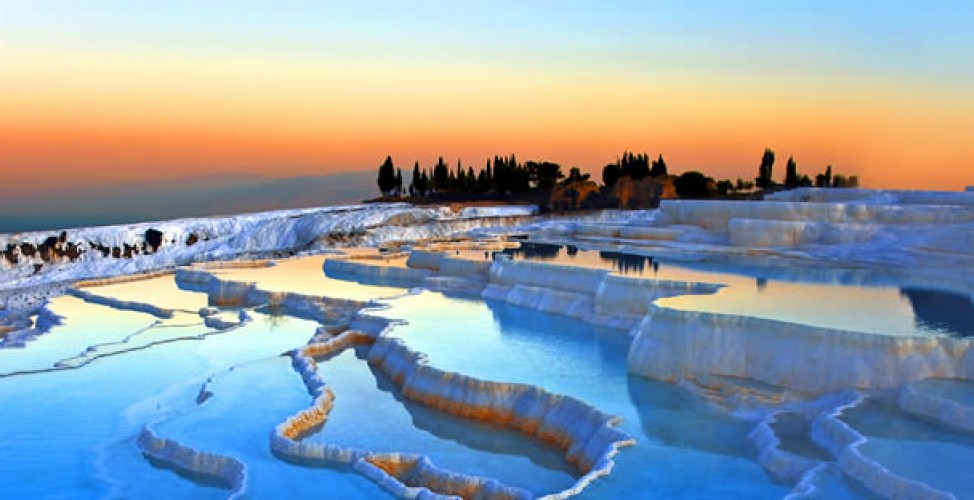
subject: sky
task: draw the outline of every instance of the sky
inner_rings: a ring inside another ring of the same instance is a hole
[[[650,1],[287,1],[0,0],[0,193],[27,193],[39,190],[208,175],[244,174],[280,177],[375,169],[388,154],[407,172],[415,160],[428,167],[440,156],[479,168],[492,155],[516,153],[520,159],[547,159],[595,173],[625,150],[664,155],[672,172],[701,170],[716,178],[754,178],[765,146],[777,151],[776,177],[783,177],[785,158],[794,155],[800,171],[814,176],[828,164],[872,187],[960,190],[974,183],[974,55],[974,1]]]

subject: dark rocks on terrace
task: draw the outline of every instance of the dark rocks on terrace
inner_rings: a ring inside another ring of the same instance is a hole
[[[158,230],[150,228],[151,229],[146,230],[144,237],[146,243],[153,253],[157,251],[161,245],[162,241],[163,233]]]

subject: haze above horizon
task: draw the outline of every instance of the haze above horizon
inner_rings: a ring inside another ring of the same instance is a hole
[[[957,190],[974,183],[969,170],[974,156],[967,144],[974,129],[974,31],[974,5],[965,2],[841,1],[663,2],[500,1],[338,2],[287,1],[264,6],[224,2],[0,1],[0,163],[5,189],[27,191],[235,173],[280,177],[375,169],[387,154],[406,172],[416,160],[429,167],[440,156],[479,168],[493,154],[552,160],[595,173],[625,150],[664,155],[672,171],[700,170],[719,178],[754,178],[765,146],[778,152],[775,178],[783,175],[785,159],[793,154],[802,173],[814,174],[829,164],[873,187]]]

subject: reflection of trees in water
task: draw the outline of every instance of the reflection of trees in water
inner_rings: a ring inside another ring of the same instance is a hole
[[[613,270],[626,274],[642,274],[648,263],[654,264],[654,270],[658,269],[651,257],[623,253],[611,251],[600,251],[599,255],[602,260],[613,262]]]
[[[915,314],[915,322],[918,326],[941,331],[954,336],[974,336],[974,303],[969,296],[949,292],[906,287],[901,289],[900,294],[908,299]]]
[[[283,305],[278,303],[269,303],[255,310],[263,314],[263,322],[267,325],[269,329],[275,329],[286,324],[289,318],[285,313]]]
[[[757,278],[756,279],[756,287],[759,292],[762,292],[767,288],[768,284],[768,278],[759,277]]]
[[[515,249],[505,249],[499,252],[494,252],[494,257],[496,260],[496,255],[500,253],[508,255],[511,259],[542,260],[549,260],[557,258],[562,247],[561,245],[553,244],[540,243],[522,242],[520,247]],[[569,255],[574,255],[570,251]]]

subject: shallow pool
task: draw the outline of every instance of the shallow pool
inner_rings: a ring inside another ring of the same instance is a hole
[[[626,358],[629,340],[624,332],[598,328],[582,322],[499,303],[449,298],[437,293],[426,292],[390,302],[390,308],[379,314],[408,322],[394,328],[392,334],[403,339],[412,348],[428,354],[431,366],[487,379],[535,384],[557,393],[573,396],[623,419],[622,427],[637,439],[637,446],[620,451],[613,474],[596,482],[582,495],[586,498],[615,498],[639,491],[641,496],[653,498],[735,496],[753,498],[777,498],[787,495],[791,489],[773,482],[753,459],[756,452],[746,437],[756,422],[735,419],[678,387],[627,375]]]
[[[132,498],[155,497],[226,498],[228,487],[145,458],[135,444],[143,427],[149,424],[158,435],[204,451],[235,457],[247,466],[250,498],[296,497],[379,498],[389,494],[347,466],[313,467],[283,460],[270,451],[270,435],[275,426],[312,404],[312,398],[286,353],[305,345],[321,325],[307,320],[246,310],[252,320],[223,330],[206,327],[197,310],[206,305],[206,294],[179,290],[171,276],[83,289],[100,297],[176,310],[171,318],[65,297],[54,298],[48,306],[63,322],[19,349],[0,349],[0,414],[5,434],[0,443],[0,467],[10,479],[0,482],[1,498],[92,497]],[[795,486],[773,480],[758,463],[757,449],[748,437],[763,414],[731,412],[701,392],[629,375],[626,362],[631,338],[625,332],[503,303],[363,284],[324,276],[321,257],[293,259],[269,268],[219,270],[220,279],[251,281],[268,290],[368,300],[391,296],[370,313],[398,321],[388,332],[427,356],[432,367],[493,381],[525,383],[579,399],[622,420],[619,426],[636,439],[636,445],[620,450],[612,473],[591,483],[580,498],[782,498]],[[337,399],[324,427],[303,440],[377,452],[402,452],[426,455],[435,465],[453,472],[490,477],[540,496],[570,487],[579,475],[560,451],[498,426],[453,417],[404,399],[392,383],[368,365],[364,346],[318,361],[317,370]],[[700,262],[678,263],[579,252],[569,257],[591,259],[587,265],[643,277],[715,282],[729,285],[712,295],[663,299],[662,305],[768,317],[844,328],[872,325],[865,331],[906,335],[961,335],[966,327],[955,321],[957,304],[923,290],[889,285],[848,285],[841,279],[818,278],[804,282],[793,277],[754,278],[753,267]],[[968,482],[961,472],[974,456],[972,439],[908,418],[895,409],[866,404],[842,417],[868,438],[862,451],[898,473],[965,495]],[[784,414],[773,425],[785,450],[821,462],[831,462],[830,454],[812,440],[809,415]],[[828,468],[815,481],[826,498],[857,498],[862,491]],[[946,381],[930,383],[929,390],[967,401],[971,388]],[[928,456],[945,456],[943,468],[922,462]]]
[[[593,250],[571,245],[523,242],[520,248],[494,252],[462,251],[460,257],[471,259],[511,258],[560,265],[606,270],[616,274],[637,278],[721,284],[725,286],[714,295],[684,296],[660,300],[658,304],[675,309],[751,316],[830,328],[900,336],[974,336],[974,300],[968,294],[911,283],[902,274],[886,270],[824,266],[795,266],[791,263],[770,258],[703,258],[699,256],[655,257],[616,250]]]

